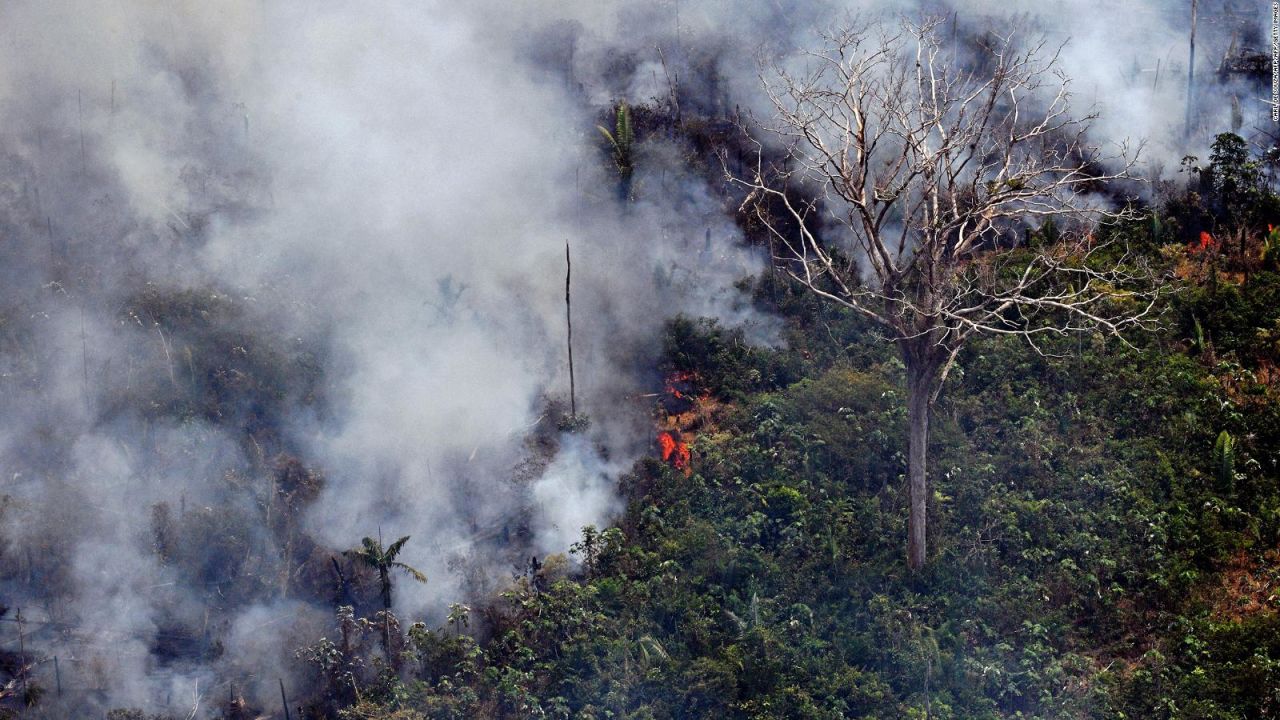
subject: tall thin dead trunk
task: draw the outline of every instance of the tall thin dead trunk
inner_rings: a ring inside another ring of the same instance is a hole
[[[914,570],[921,568],[925,563],[927,544],[927,510],[928,488],[926,472],[930,406],[932,388],[930,373],[914,371],[908,367],[908,408],[909,430],[908,474],[909,492],[908,547],[908,566]]]
[[[391,592],[391,583],[389,577],[389,567],[381,567],[379,570],[384,608],[383,617],[382,639],[384,651],[388,659],[392,660],[392,652],[390,642],[389,621],[392,601]]]
[[[1189,138],[1192,130],[1195,87],[1194,81],[1195,59],[1195,41],[1197,20],[1198,0],[1192,0],[1191,5],[1188,74],[1186,101],[1186,117],[1184,127],[1184,137]]]
[[[566,239],[566,286],[566,313],[567,331],[568,361],[571,408],[571,418],[576,419],[576,392],[574,374],[574,366],[572,348],[572,330],[571,307],[571,264],[569,243]]]

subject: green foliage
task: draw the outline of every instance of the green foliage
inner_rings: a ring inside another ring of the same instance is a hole
[[[1280,227],[1270,226],[1264,240],[1262,257],[1263,267],[1266,271],[1276,272],[1280,271]]]
[[[630,108],[625,101],[618,103],[615,112],[614,132],[611,132],[603,126],[597,125],[597,129],[607,141],[612,152],[612,158],[619,175],[619,189],[620,199],[628,202],[631,198],[631,179],[634,172],[634,155],[635,137]]]
[[[1274,549],[1280,542],[1280,384],[1269,378],[1280,339],[1280,275],[1264,269],[1241,281],[1208,286],[1181,280],[1162,301],[1165,329],[1124,346],[1098,336],[1046,337],[1038,355],[1013,338],[987,337],[966,348],[934,416],[932,515],[937,558],[919,574],[902,568],[899,539],[905,527],[903,368],[855,316],[825,307],[773,279],[756,285],[756,297],[784,319],[785,348],[763,349],[713,322],[678,318],[665,329],[663,371],[688,373],[714,398],[714,414],[697,430],[691,474],[643,460],[621,482],[628,506],[613,528],[584,527],[572,572],[535,567],[476,614],[484,619],[485,640],[468,636],[470,611],[453,610],[445,628],[410,627],[404,670],[365,712],[418,712],[424,717],[684,718],[1272,718],[1280,716],[1280,577]],[[1163,218],[1117,223],[1103,231],[1133,242],[1149,262],[1166,262],[1158,243],[1186,218],[1166,207]],[[1224,141],[1215,159],[1222,197],[1229,195],[1234,146]],[[1033,233],[1033,244],[1058,232],[1050,225]]]
[[[631,155],[634,142],[634,134],[629,107],[625,101],[618,104],[615,113],[615,129],[613,133],[602,126],[597,126],[597,128],[610,144],[614,153],[614,159],[620,171],[628,171],[632,168]]]
[[[1220,246],[1218,251],[1227,254],[1231,266],[1241,270],[1252,264],[1250,246],[1253,236],[1268,225],[1280,224],[1280,198],[1270,188],[1263,172],[1263,160],[1251,156],[1246,141],[1232,132],[1217,135],[1211,147],[1210,163],[1201,165],[1198,157],[1190,156],[1183,159],[1183,170],[1193,176],[1194,180],[1186,191],[1169,199],[1161,214],[1165,228],[1161,235],[1171,241],[1197,244],[1202,232],[1211,233]],[[1274,255],[1268,257],[1265,247],[1261,251],[1264,269],[1275,270]],[[1234,237],[1236,241],[1229,247],[1221,247],[1222,243]]]
[[[1208,348],[1206,337],[1203,327],[1198,318],[1193,317],[1194,327],[1194,333],[1192,339],[1192,349],[1197,353],[1204,353]]]
[[[728,329],[721,326],[714,320],[696,320],[680,317],[667,324],[663,347],[668,369],[676,371],[696,372],[701,386],[726,399],[742,398],[745,393],[762,390],[792,381],[798,376],[799,368],[795,358],[755,346],[748,342],[741,328]]]
[[[1214,446],[1214,464],[1219,481],[1224,488],[1230,488],[1234,483],[1236,474],[1235,465],[1235,440],[1228,431],[1224,430],[1219,433]]]
[[[427,577],[420,571],[396,559],[410,537],[403,536],[384,549],[380,540],[369,537],[362,538],[362,547],[347,551],[346,555],[361,562],[378,573],[383,601],[384,609],[389,611],[391,607],[391,587],[390,573],[392,569],[400,570],[419,583],[427,583]]]
[[[1180,315],[1181,329],[1185,336],[1194,338],[1209,337],[1218,356],[1226,355],[1250,368],[1256,368],[1259,362],[1269,361],[1274,355],[1270,347],[1259,342],[1259,333],[1273,328],[1280,319],[1280,273],[1262,271],[1252,274],[1244,285],[1219,284],[1215,287],[1196,286],[1180,294],[1174,304]]]
[[[1280,651],[1247,633],[1274,632],[1275,613],[1226,620],[1195,599],[1229,560],[1280,538],[1280,491],[1246,449],[1280,440],[1280,402],[1242,406],[1225,400],[1217,369],[1176,350],[1177,326],[1138,349],[1106,344],[1099,338],[1048,340],[1041,357],[1010,338],[983,339],[961,357],[961,371],[937,415],[935,439],[938,560],[920,577],[902,570],[897,540],[903,528],[901,366],[890,359],[858,368],[844,351],[806,360],[827,330],[814,325],[787,351],[753,349],[716,325],[677,319],[667,330],[669,367],[694,373],[729,405],[697,442],[691,477],[656,463],[640,464],[625,482],[630,505],[615,529],[586,528],[573,550],[582,564],[576,577],[524,579],[486,614],[493,639],[480,645],[458,630],[410,630],[415,661],[404,704],[429,717],[653,717],[943,718],[1268,717]],[[1238,351],[1252,347],[1240,330]],[[1182,313],[1204,307],[1179,301]]]
[[[1223,133],[1216,136],[1211,148],[1210,165],[1201,172],[1202,183],[1208,191],[1212,210],[1221,222],[1233,225],[1243,224],[1251,220],[1264,196],[1260,163],[1250,157],[1246,140],[1233,133]]]

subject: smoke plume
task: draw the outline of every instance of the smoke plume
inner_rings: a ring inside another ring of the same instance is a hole
[[[612,124],[619,101],[731,127],[765,109],[756,82],[759,58],[787,58],[848,14],[950,14],[958,53],[1011,20],[1002,3],[669,2],[282,3],[31,0],[0,7],[0,116],[0,283],[0,595],[7,648],[18,648],[54,715],[88,716],[120,705],[203,715],[232,690],[261,706],[275,702],[279,682],[306,692],[293,650],[326,632],[337,585],[329,566],[364,536],[412,537],[401,558],[430,578],[396,585],[396,610],[439,621],[448,603],[493,591],[526,556],[565,552],[586,524],[604,525],[620,507],[615,481],[652,443],[648,405],[636,397],[655,385],[663,320],[682,313],[745,326],[755,342],[778,343],[778,325],[734,285],[765,268],[764,255],[744,244],[713,167],[676,131],[639,133],[630,199],[619,199],[620,174],[595,126]],[[1119,9],[1109,2],[1063,0],[1012,20],[1063,44],[1063,68],[1102,113],[1097,139],[1148,138],[1153,172],[1207,146],[1206,130],[1230,124],[1234,97],[1247,127],[1265,122],[1247,79],[1210,77],[1229,46],[1260,42],[1262,18],[1227,23],[1233,4],[1201,11],[1204,72],[1192,137],[1183,137],[1186,20],[1180,4],[1153,0]],[[577,434],[557,429],[569,402],[564,293],[566,243],[571,251],[576,403],[591,425]],[[63,693],[51,691],[55,656]]]

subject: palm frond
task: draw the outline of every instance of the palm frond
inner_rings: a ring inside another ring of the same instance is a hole
[[[655,658],[664,662],[670,660],[670,656],[660,642],[651,635],[643,635],[637,642],[644,663],[646,667],[652,664]]]
[[[1227,430],[1222,430],[1216,440],[1214,450],[1214,461],[1220,481],[1229,486],[1235,480],[1235,450],[1236,442],[1234,437]]]
[[[386,561],[390,562],[394,560],[410,537],[411,536],[404,536],[394,542],[385,550],[384,555]]]
[[[382,563],[382,554],[381,549],[376,542],[371,538],[367,537],[362,540],[362,547],[344,551],[344,556],[353,559],[357,559],[370,566],[376,568]]]
[[[625,102],[621,102],[618,107],[616,118],[616,131],[615,136],[617,140],[615,144],[625,151],[628,150],[634,141],[634,135],[628,106]]]
[[[400,569],[404,571],[408,574],[415,580],[421,583],[426,583],[427,579],[426,575],[420,571],[402,562],[391,562],[389,565]]]

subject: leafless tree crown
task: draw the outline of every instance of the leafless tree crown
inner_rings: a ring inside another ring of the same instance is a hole
[[[965,339],[975,332],[1019,334],[1035,345],[1037,335],[1091,329],[1112,333],[1153,321],[1153,298],[1128,294],[1151,277],[1111,247],[1106,265],[1086,223],[1108,213],[1093,193],[1105,184],[1127,177],[1137,154],[1122,146],[1107,157],[1086,138],[1094,115],[1072,116],[1068,80],[1058,68],[1058,49],[1039,43],[1020,44],[1012,37],[993,37],[960,63],[933,21],[895,26],[857,25],[825,35],[825,50],[806,53],[800,67],[773,67],[761,76],[775,115],[762,125],[782,146],[760,146],[751,170],[729,179],[747,190],[745,205],[768,231],[778,265],[818,294],[876,321],[898,344],[918,345],[930,370],[945,375]],[[1051,220],[1074,231],[1032,253],[1011,253],[1029,226]]]

